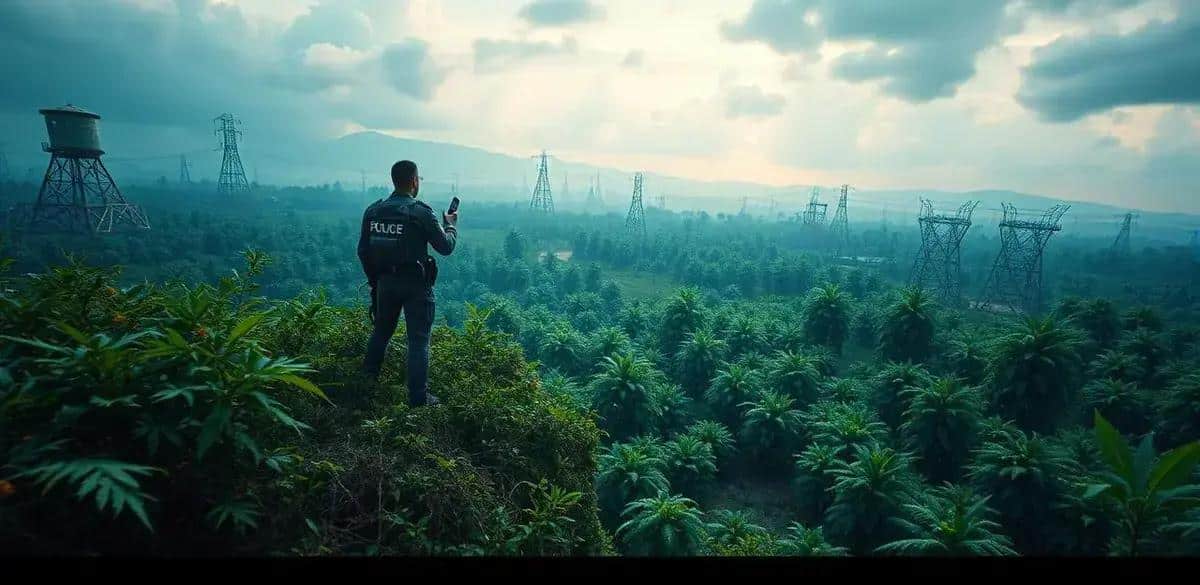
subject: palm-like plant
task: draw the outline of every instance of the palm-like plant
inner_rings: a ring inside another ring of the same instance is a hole
[[[934,335],[933,298],[921,288],[906,288],[901,293],[899,298],[890,308],[884,319],[880,330],[879,351],[882,358],[893,361],[910,361],[916,363],[923,363],[932,355]]]
[[[800,411],[794,408],[794,401],[791,397],[771,391],[764,391],[757,402],[748,402],[743,404],[748,408],[742,430],[742,444],[766,467],[775,469],[786,462],[786,454],[796,440],[800,422]]]
[[[638,434],[653,427],[655,405],[652,387],[659,377],[648,362],[632,354],[606,357],[601,360],[601,370],[593,376],[589,386],[593,407],[612,436],[619,439]]]
[[[771,361],[768,370],[768,387],[793,397],[801,409],[818,400],[822,382],[821,361],[816,355],[802,352],[779,351]]]
[[[629,504],[622,515],[630,518],[617,531],[616,535],[629,554],[643,556],[679,556],[696,555],[702,551],[706,535],[702,512],[696,506],[694,500],[662,492],[656,496],[640,499]]]
[[[704,487],[717,474],[716,459],[711,447],[706,443],[691,435],[683,434],[665,445],[665,456],[669,478],[673,486],[682,493],[688,493]]]
[[[924,367],[907,362],[903,363],[890,362],[873,377],[873,388],[871,396],[871,404],[877,411],[881,420],[891,429],[898,429],[902,422],[903,414],[908,407],[904,391],[912,387],[926,387],[932,380]]]
[[[806,301],[803,313],[804,332],[807,342],[825,346],[840,355],[848,329],[849,299],[835,284],[826,284],[813,290]]]
[[[706,523],[707,532],[711,542],[718,545],[730,546],[745,538],[767,533],[766,529],[754,523],[752,517],[748,512],[740,510],[717,510],[707,514],[711,521]]]
[[[578,370],[584,356],[584,341],[578,332],[568,324],[560,323],[545,334],[539,348],[539,354],[547,364],[569,375],[575,374]]]
[[[812,443],[796,456],[795,462],[797,499],[802,505],[806,521],[819,522],[832,498],[829,491],[833,484],[833,479],[830,473],[844,448],[840,446]]]
[[[1090,375],[1094,378],[1102,379],[1107,378],[1130,382],[1135,382],[1142,379],[1143,373],[1140,359],[1130,354],[1110,349],[1100,353],[1090,364]]]
[[[814,443],[836,448],[846,448],[842,455],[853,458],[855,446],[870,446],[882,443],[887,437],[887,427],[880,422],[871,408],[860,402],[819,402],[803,413],[802,417],[810,439]]]
[[[1122,315],[1121,322],[1122,328],[1127,331],[1134,331],[1138,329],[1146,329],[1155,332],[1161,332],[1163,328],[1163,321],[1157,310],[1152,307],[1146,306],[1132,308]]]
[[[669,484],[665,473],[666,463],[654,453],[630,444],[615,443],[598,459],[597,495],[602,513],[610,525],[614,524],[618,516],[628,503],[641,498],[649,497],[669,489]]]
[[[1147,395],[1133,382],[1108,378],[1093,381],[1083,388],[1083,399],[1089,411],[1095,410],[1101,413],[1104,417],[1129,433],[1140,435],[1146,433],[1150,426],[1151,407]]]
[[[1059,535],[1060,530],[1055,517],[1055,509],[1061,501],[1066,487],[1062,479],[1069,469],[1069,463],[1058,447],[1035,434],[1029,435],[1017,428],[996,434],[993,441],[985,442],[974,454],[974,459],[968,467],[968,477],[980,493],[990,494],[993,505],[1000,514],[1001,524],[1009,529],[1017,550],[1024,554],[1048,554],[1051,550],[1051,544]]]
[[[1157,386],[1159,371],[1169,355],[1168,341],[1165,335],[1145,327],[1141,327],[1131,332],[1127,332],[1120,341],[1119,347],[1122,352],[1135,356],[1138,360],[1142,376],[1139,381],[1143,387],[1153,388]]]
[[[1099,298],[1075,303],[1071,306],[1060,306],[1059,312],[1063,318],[1068,318],[1086,332],[1093,350],[1101,350],[1109,348],[1116,340],[1121,330],[1120,321],[1115,307],[1110,300]],[[1087,354],[1091,355],[1094,351]]]
[[[834,535],[846,542],[855,553],[864,554],[874,550],[879,545],[891,541],[894,529],[889,522],[901,513],[901,507],[911,497],[913,482],[908,456],[885,446],[854,446],[854,458],[849,462],[837,461],[830,472],[835,481],[831,489],[835,500],[825,513],[825,524]]]
[[[947,484],[935,488],[931,496],[914,503],[905,504],[906,516],[894,520],[906,534],[906,538],[894,541],[877,548],[878,552],[906,555],[970,556],[1001,556],[1016,555],[1009,539],[999,532],[1000,526],[990,518],[996,512],[987,506],[988,498],[976,496],[969,488]]]
[[[693,395],[698,395],[708,387],[715,374],[727,350],[725,342],[715,337],[710,331],[700,330],[688,334],[676,355],[678,378],[686,390]]]
[[[740,425],[741,413],[740,405],[756,396],[759,387],[758,378],[751,369],[739,364],[728,364],[723,370],[719,370],[704,396],[705,400],[720,420],[729,425]]]
[[[1079,336],[1075,330],[1051,316],[1040,318],[1026,318],[1014,332],[999,339],[991,368],[992,389],[991,402],[997,413],[1024,428],[1040,432],[1049,432],[1062,419],[1076,387],[1080,365],[1078,350]]]
[[[1158,438],[1168,444],[1181,444],[1200,439],[1200,374],[1190,373],[1178,378],[1168,385],[1158,402]]]
[[[983,407],[982,398],[976,388],[964,386],[957,378],[941,378],[928,385],[906,390],[909,404],[901,430],[910,447],[919,455],[917,465],[931,481],[940,482],[955,480],[977,442]]]
[[[730,358],[733,359],[747,353],[758,352],[765,343],[765,338],[757,319],[748,315],[740,315],[732,320],[728,327],[724,329],[723,335],[728,345]]]
[[[678,385],[669,383],[655,384],[652,391],[654,409],[656,422],[655,426],[662,435],[669,435],[681,430],[693,420],[693,401]]]
[[[982,383],[986,374],[987,364],[986,345],[980,337],[969,333],[964,333],[952,340],[946,358],[947,363],[957,376],[961,378],[967,385],[978,385]]]
[[[1200,442],[1191,442],[1158,456],[1151,437],[1145,437],[1135,453],[1120,433],[1097,411],[1094,416],[1097,440],[1103,458],[1109,469],[1101,475],[1100,482],[1089,487],[1085,496],[1102,496],[1115,505],[1118,511],[1119,536],[1115,540],[1109,553],[1136,556],[1166,523],[1200,507],[1200,484],[1191,484],[1193,472],[1200,463]]]
[[[720,465],[737,451],[734,437],[728,428],[720,422],[709,420],[701,420],[688,427],[686,433],[709,445],[709,446]]]
[[[687,334],[696,330],[704,324],[704,313],[702,305],[700,292],[694,288],[685,288],[678,291],[676,295],[669,300],[665,308],[661,325],[660,335],[662,349],[670,355],[675,353],[685,338]]]
[[[615,354],[625,354],[629,352],[632,346],[629,336],[621,329],[617,327],[601,327],[592,333],[590,337],[590,353],[593,363],[600,361],[603,357],[609,357]]]
[[[853,378],[833,378],[828,381],[823,390],[821,399],[827,401],[849,403],[858,402],[866,404],[867,398],[865,390],[858,380]]]
[[[848,549],[838,546],[834,546],[826,541],[821,525],[809,528],[797,522],[793,522],[789,526],[785,537],[780,540],[780,551],[787,556],[812,557],[821,556],[840,557],[848,555]]]

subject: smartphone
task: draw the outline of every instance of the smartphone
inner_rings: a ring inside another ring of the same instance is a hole
[[[452,214],[456,213],[459,206],[459,199],[456,195],[452,200],[447,211],[447,214]]]

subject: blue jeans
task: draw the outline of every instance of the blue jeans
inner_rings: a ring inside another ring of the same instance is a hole
[[[410,406],[424,405],[426,401],[430,347],[430,335],[434,317],[435,304],[433,290],[423,282],[413,282],[413,278],[394,274],[381,274],[376,285],[376,314],[373,331],[369,339],[363,369],[369,376],[378,377],[388,345],[397,325],[402,310],[405,318],[408,347],[407,368],[408,398]]]

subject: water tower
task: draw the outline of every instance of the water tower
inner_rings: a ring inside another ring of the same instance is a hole
[[[49,143],[43,142],[43,150],[52,156],[29,220],[29,228],[38,230],[107,233],[116,228],[149,229],[148,221],[140,208],[127,202],[101,160],[103,153],[99,138],[99,115],[71,105],[40,110],[46,121]]]

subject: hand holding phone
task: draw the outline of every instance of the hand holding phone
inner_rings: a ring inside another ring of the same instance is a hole
[[[457,223],[457,212],[459,205],[459,199],[456,195],[452,200],[446,213],[444,214],[443,219],[444,225],[453,226]]]

